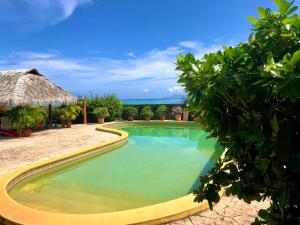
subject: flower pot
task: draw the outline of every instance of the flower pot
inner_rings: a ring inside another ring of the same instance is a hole
[[[25,137],[29,137],[31,135],[32,131],[31,129],[26,129],[22,131],[22,136]]]
[[[104,118],[98,118],[98,123],[100,124],[104,124]]]
[[[2,110],[6,109],[6,106],[4,105],[0,105],[0,110]]]
[[[181,121],[181,114],[176,114],[175,117],[176,121]]]
[[[189,111],[185,111],[183,114],[182,120],[187,121],[189,120]]]
[[[160,118],[161,121],[163,121],[167,118],[166,117],[165,115],[161,115]]]
[[[150,121],[150,117],[145,117],[145,121]]]
[[[69,121],[67,123],[67,128],[71,128],[72,127],[72,123],[73,122]]]
[[[133,119],[133,116],[128,116],[128,121],[133,121],[134,117]]]
[[[38,123],[36,126],[36,128],[41,129],[45,127],[45,124],[43,123]]]

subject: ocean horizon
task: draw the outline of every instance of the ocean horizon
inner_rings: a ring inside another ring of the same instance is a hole
[[[126,105],[148,105],[165,104],[182,104],[184,103],[184,99],[178,98],[168,98],[164,99],[121,99],[122,103]]]

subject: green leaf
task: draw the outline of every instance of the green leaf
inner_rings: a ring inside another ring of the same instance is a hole
[[[292,57],[291,62],[294,66],[295,65],[299,62],[300,58],[300,50],[299,50],[295,52]]]
[[[255,17],[249,16],[246,18],[254,25],[256,25],[258,21]]]
[[[258,10],[258,12],[262,18],[266,17],[266,11],[263,7],[259,7]]]
[[[283,3],[283,0],[274,0],[274,2],[279,8],[282,7]]]
[[[279,11],[283,14],[286,14],[288,12],[289,8],[291,5],[291,3],[287,1],[283,1],[283,2],[281,6]]]
[[[287,14],[289,15],[295,12],[298,8],[299,7],[296,6],[292,7],[292,8],[288,10]]]
[[[273,131],[274,132],[272,132],[274,136],[276,136],[279,130],[279,128],[276,114],[274,114],[274,115],[271,119],[270,121],[271,127]]]
[[[254,42],[255,41],[255,37],[254,33],[251,33],[248,40],[250,44]]]
[[[261,210],[263,209],[259,210],[259,214],[258,212],[259,217],[261,217],[263,219],[267,220],[269,217],[269,212],[268,214],[267,210]]]

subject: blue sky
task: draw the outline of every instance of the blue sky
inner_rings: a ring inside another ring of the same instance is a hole
[[[76,95],[88,94],[90,91],[100,95],[114,93],[121,98],[157,98],[166,97],[183,93],[183,89],[176,84],[177,78],[175,67],[176,57],[179,52],[185,53],[192,52],[200,58],[207,52],[216,51],[224,45],[234,45],[242,41],[246,41],[250,32],[251,24],[246,20],[247,15],[258,16],[257,7],[262,6],[274,8],[273,0],[126,0],[0,0],[0,70],[6,70],[20,68],[36,68],[57,84]]]

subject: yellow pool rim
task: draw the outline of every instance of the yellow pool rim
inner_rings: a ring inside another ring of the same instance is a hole
[[[208,205],[207,201],[203,201],[202,203],[195,203],[194,200],[195,196],[192,194],[176,199],[170,201],[139,208],[121,211],[93,214],[74,214],[54,213],[30,208],[19,203],[14,200],[9,196],[7,191],[12,183],[20,177],[21,177],[28,173],[33,172],[53,164],[62,162],[67,163],[75,159],[74,158],[86,155],[95,151],[98,153],[102,150],[107,150],[107,148],[118,144],[127,141],[128,137],[128,133],[120,130],[100,126],[95,129],[102,131],[116,134],[119,136],[111,140],[100,143],[94,146],[82,149],[76,152],[25,167],[13,173],[3,176],[0,180],[0,224],[45,225],[80,225],[84,224],[89,225],[108,225],[143,224],[160,224],[181,219],[207,209]]]

